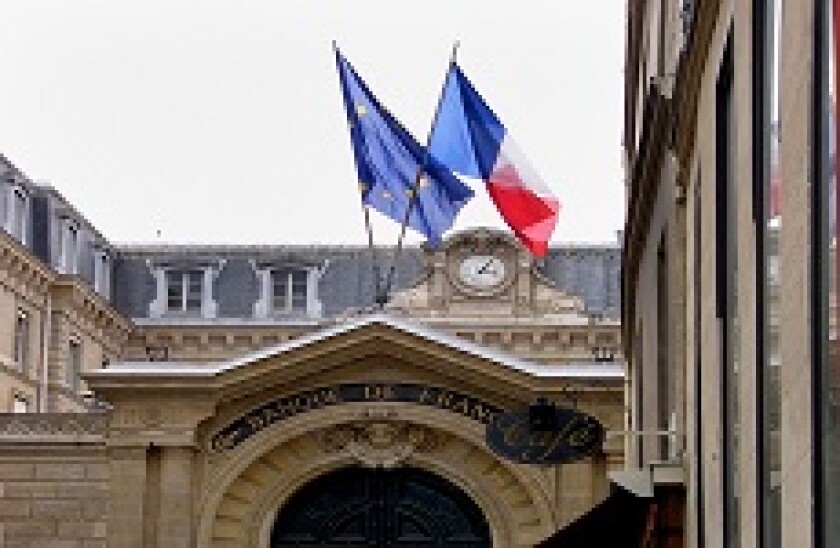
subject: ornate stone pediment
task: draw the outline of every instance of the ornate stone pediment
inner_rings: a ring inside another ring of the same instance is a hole
[[[556,287],[553,282],[541,274],[537,261],[509,234],[501,231],[479,228],[454,235],[441,250],[426,249],[425,274],[414,286],[394,295],[389,306],[389,312],[421,317],[470,317],[493,318],[524,317],[545,318],[572,316],[585,320],[584,303],[580,297],[568,295]]]

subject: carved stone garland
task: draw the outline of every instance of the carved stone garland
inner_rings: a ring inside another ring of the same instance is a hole
[[[346,452],[363,466],[369,468],[391,469],[399,466],[407,460],[412,454],[431,451],[439,446],[441,440],[438,435],[429,428],[396,420],[388,416],[367,415],[365,419],[335,426],[324,431],[321,437],[322,446],[325,452],[330,453]]]

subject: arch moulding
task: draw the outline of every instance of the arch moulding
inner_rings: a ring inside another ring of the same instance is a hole
[[[273,523],[278,511],[295,492],[317,477],[343,467],[355,465],[388,467],[413,466],[437,474],[460,488],[481,508],[490,527],[494,547],[531,546],[553,532],[556,527],[556,511],[540,469],[511,463],[494,456],[484,445],[484,428],[480,423],[447,411],[414,404],[382,403],[351,403],[301,414],[267,428],[228,453],[210,455],[205,462],[206,473],[200,496],[197,538],[199,546],[267,548]]]

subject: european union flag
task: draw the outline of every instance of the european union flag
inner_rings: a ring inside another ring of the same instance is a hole
[[[358,174],[363,203],[401,224],[409,208],[408,226],[424,236],[434,245],[440,244],[444,231],[451,227],[458,212],[475,193],[438,162],[427,155],[425,150],[389,112],[383,108],[341,53],[336,48],[336,58]],[[412,195],[416,191],[417,195],[412,206]]]

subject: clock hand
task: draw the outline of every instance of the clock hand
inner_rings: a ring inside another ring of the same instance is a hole
[[[493,257],[492,259],[491,257],[484,265],[478,269],[478,274],[482,274],[486,271],[487,267],[491,265],[494,261]]]

